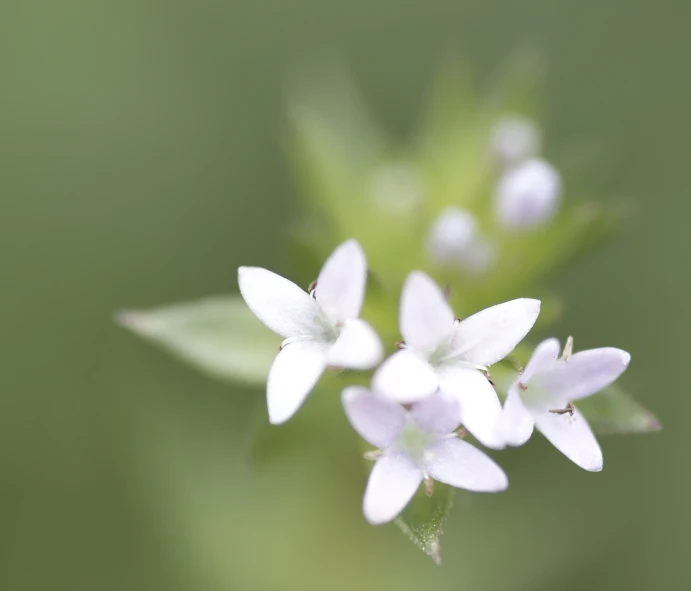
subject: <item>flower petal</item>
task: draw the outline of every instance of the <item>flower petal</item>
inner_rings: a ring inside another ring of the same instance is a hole
[[[322,309],[334,320],[342,320],[358,318],[362,305],[365,291],[367,268],[365,256],[359,243],[354,240],[348,240],[336,248],[324,264],[319,274],[315,291],[315,298]]]
[[[381,361],[383,354],[383,347],[377,334],[367,322],[359,319],[346,320],[338,338],[329,351],[327,361],[330,366],[361,370],[371,369]]]
[[[454,315],[441,290],[434,281],[422,272],[416,271],[409,275],[403,287],[401,298],[400,317],[400,328],[404,341],[410,346],[420,349],[430,349],[449,339],[453,332]]]
[[[518,390],[518,386],[514,384],[509,390],[503,409],[501,423],[501,431],[506,444],[513,446],[519,446],[524,444],[532,435],[534,424],[532,417],[522,401]]]
[[[502,408],[496,393],[486,377],[478,370],[456,366],[448,366],[439,369],[440,390],[445,395],[453,398],[458,401],[461,421],[466,429],[485,446],[496,449],[502,449],[505,444],[500,428],[500,423],[502,415]]]
[[[401,403],[412,403],[432,395],[438,388],[438,379],[431,365],[417,354],[404,349],[389,357],[375,373],[372,383],[374,393]]]
[[[541,372],[535,376],[534,381],[539,383],[539,387],[569,401],[585,398],[602,390],[616,380],[627,367],[631,356],[625,351],[614,348],[600,348],[580,352],[573,355],[567,360],[558,360],[546,371]]]
[[[426,450],[426,468],[430,476],[436,480],[455,487],[478,492],[497,492],[505,490],[508,486],[508,478],[502,469],[491,459],[477,448],[457,438],[449,438],[438,441]]]
[[[560,353],[560,346],[559,341],[555,338],[551,338],[543,341],[536,347],[518,380],[523,384],[527,384],[531,377],[537,373],[547,370],[557,359]]]
[[[296,341],[285,346],[278,354],[269,372],[267,387],[267,400],[270,423],[275,424],[283,423],[293,416],[316,383],[326,367],[326,346],[322,343],[311,341]]]
[[[436,393],[429,397],[413,404],[410,411],[415,421],[424,431],[442,434],[448,434],[454,431],[460,425],[460,412],[458,403],[455,399]]]
[[[388,453],[378,460],[372,469],[364,496],[363,509],[366,519],[373,525],[385,523],[395,518],[409,502],[417,490],[423,478],[422,471],[405,453]]]
[[[590,428],[582,414],[576,409],[572,417],[568,413],[562,414],[550,413],[548,408],[544,407],[540,409],[531,409],[536,426],[549,441],[560,451],[576,464],[589,471],[601,471],[603,464],[602,452]]]
[[[245,301],[254,314],[269,328],[283,337],[304,336],[316,334],[318,329],[317,320],[317,307],[311,297],[294,283],[266,269],[255,267],[239,267],[238,272],[238,279],[240,291]]]
[[[406,412],[402,406],[397,403],[375,396],[366,388],[358,387],[347,387],[342,394],[342,400],[347,418],[355,430],[360,436],[371,444],[382,449],[391,445],[400,434],[406,422]]]
[[[463,320],[456,328],[453,340],[453,348],[459,358],[466,362],[485,366],[489,366],[507,356],[526,335],[535,323],[540,311],[540,300],[522,298],[514,300],[485,309]]]

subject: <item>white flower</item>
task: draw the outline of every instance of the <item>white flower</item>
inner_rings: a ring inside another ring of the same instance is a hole
[[[561,196],[561,178],[557,171],[549,164],[543,160],[537,159],[532,159],[506,172],[499,181],[495,190],[495,210],[498,221],[506,228],[515,229],[523,229],[539,226],[547,222],[556,214]]]
[[[492,152],[499,161],[501,165],[508,168],[536,155],[540,149],[541,139],[539,129],[533,121],[520,116],[512,115],[501,119],[494,127],[491,134],[491,146]]]
[[[428,240],[428,251],[430,259],[438,265],[448,267],[456,267],[473,272],[481,272],[487,269],[493,260],[494,251],[489,243],[480,235],[475,217],[469,212],[457,207],[450,207],[443,211],[433,223]]]
[[[530,438],[534,425],[559,450],[580,467],[590,471],[601,471],[603,463],[601,450],[585,419],[571,403],[596,393],[615,381],[628,366],[630,355],[625,351],[614,348],[602,348],[583,351],[558,360],[559,342],[555,339],[549,339],[542,342],[535,350],[525,369],[510,389],[504,406],[502,426],[505,438],[509,445],[520,446]]]
[[[386,360],[373,378],[374,391],[397,402],[410,403],[423,399],[439,390],[443,396],[456,404],[456,411],[465,428],[487,447],[502,448],[505,444],[499,428],[501,405],[493,388],[486,376],[487,367],[507,356],[531,329],[539,314],[540,301],[532,299],[518,299],[488,308],[461,321],[456,320],[441,290],[428,276],[420,272],[413,272],[407,279],[402,291],[400,313],[400,328],[405,344],[403,349]]]
[[[377,365],[382,357],[382,344],[371,326],[358,318],[363,301],[367,270],[365,256],[359,244],[353,239],[338,246],[326,261],[319,275],[313,292],[309,294],[292,282],[265,269],[253,267],[239,267],[238,277],[241,294],[250,308],[267,327],[285,338],[268,376],[267,393],[268,412],[271,423],[278,424],[286,421],[296,412],[327,366],[354,369],[369,369]]]
[[[478,492],[497,492],[508,488],[507,476],[490,458],[473,446],[459,439],[454,431],[458,426],[458,421],[446,406],[446,401],[437,395],[412,405],[410,412],[395,402],[374,396],[369,390],[359,387],[351,387],[344,390],[342,397],[347,417],[356,431],[367,441],[381,450],[370,476],[364,497],[363,508],[366,519],[372,524],[381,524],[394,519],[410,501],[424,479],[431,485],[431,479],[456,487]]]

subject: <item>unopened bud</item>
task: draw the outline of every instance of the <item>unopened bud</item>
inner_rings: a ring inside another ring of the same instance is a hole
[[[445,210],[434,223],[430,232],[428,247],[429,256],[436,264],[448,267],[456,267],[474,273],[483,272],[489,267],[494,259],[494,247],[479,234],[476,220],[472,214],[460,208],[453,207]]]
[[[498,220],[503,227],[519,229],[535,227],[543,224],[554,216],[558,208],[562,187],[560,175],[552,166],[543,160],[537,159],[532,159],[506,172],[498,182],[495,192],[495,209]]]
[[[442,264],[451,264],[467,251],[475,238],[477,230],[476,220],[472,214],[460,208],[454,207],[445,210],[434,222],[429,236],[429,250],[431,258],[436,262]]]
[[[509,168],[537,155],[540,150],[541,141],[540,132],[535,123],[530,120],[520,116],[506,116],[497,123],[492,131],[491,138],[491,151],[502,167]]]
[[[379,169],[373,177],[371,188],[374,199],[382,209],[395,213],[409,212],[422,204],[424,197],[424,191],[421,178],[416,168],[409,164],[401,162],[387,165]]]

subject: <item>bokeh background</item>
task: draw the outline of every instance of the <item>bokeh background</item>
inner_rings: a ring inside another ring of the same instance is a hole
[[[688,73],[688,6],[672,0],[488,1],[160,0],[23,0],[0,6],[1,107],[0,126],[1,393],[0,405],[0,589],[176,590],[369,589],[635,590],[688,588],[691,475],[687,424],[691,411],[687,374],[691,327],[689,156],[691,85]],[[501,453],[513,487],[503,496],[461,498],[446,528],[441,569],[420,552],[393,526],[370,528],[359,513],[364,476],[347,449],[335,457],[324,442],[348,437],[346,426],[305,436],[310,444],[283,451],[268,470],[246,461],[255,392],[215,383],[140,342],[111,322],[114,309],[144,307],[236,290],[235,269],[240,263],[282,268],[286,222],[296,211],[296,191],[280,143],[285,84],[292,68],[327,54],[349,63],[380,120],[402,136],[414,123],[432,70],[449,47],[460,48],[484,78],[518,45],[527,41],[542,49],[552,65],[547,84],[547,145],[576,137],[601,139],[605,168],[614,171],[616,192],[632,200],[638,210],[632,224],[604,250],[559,274],[556,286],[569,305],[556,334],[576,334],[577,348],[612,345],[630,350],[634,358],[623,385],[659,415],[665,430],[654,435],[602,439],[607,469],[596,475],[579,470],[536,436],[526,448]]]

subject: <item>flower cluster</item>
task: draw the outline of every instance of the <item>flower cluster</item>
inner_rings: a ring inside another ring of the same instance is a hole
[[[359,317],[365,295],[368,263],[358,241],[350,240],[337,247],[324,264],[316,281],[305,291],[287,279],[259,267],[240,267],[238,275],[241,294],[253,313],[284,340],[268,375],[267,400],[270,423],[281,424],[294,415],[326,369],[374,370],[370,388],[347,386],[341,396],[348,420],[360,436],[378,449],[367,456],[376,460],[364,495],[364,515],[372,525],[391,521],[402,511],[423,482],[430,492],[433,480],[470,491],[499,492],[509,486],[505,473],[492,459],[463,439],[470,433],[481,445],[494,449],[524,444],[536,426],[557,449],[582,468],[595,472],[602,469],[602,454],[587,422],[572,403],[600,391],[618,378],[628,365],[630,354],[616,348],[602,348],[571,354],[572,343],[569,339],[561,357],[559,343],[551,338],[538,345],[527,365],[509,389],[503,407],[490,377],[490,367],[508,356],[532,328],[541,310],[538,299],[517,299],[490,307],[462,320],[455,317],[442,290],[425,274],[416,270],[407,277],[401,293],[399,321],[401,337],[397,351],[384,360],[384,347],[374,329]],[[537,141],[520,137],[520,128],[509,129],[513,144],[505,148],[504,160],[516,159],[521,145],[534,145]],[[510,169],[527,185],[546,171],[541,163],[527,162],[528,169]],[[529,222],[545,215],[527,207],[523,220]],[[558,180],[539,180],[553,191]]]

